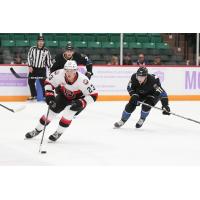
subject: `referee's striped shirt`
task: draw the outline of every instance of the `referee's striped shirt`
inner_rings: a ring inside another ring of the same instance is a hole
[[[34,46],[32,47],[31,47],[28,53],[28,66],[30,66],[36,68],[45,68],[46,66],[50,68],[51,67],[52,67],[51,55],[50,54],[49,50],[45,47],[40,49],[35,46]]]

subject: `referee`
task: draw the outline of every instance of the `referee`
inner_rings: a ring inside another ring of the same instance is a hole
[[[29,77],[46,77],[46,67],[50,68],[52,65],[51,56],[49,50],[45,47],[43,46],[45,45],[44,41],[44,37],[40,36],[39,36],[37,40],[37,46],[35,46],[31,47],[28,53],[28,61],[29,73]],[[32,100],[36,99],[37,94],[35,86],[35,83],[36,79],[29,79],[28,82],[30,89],[31,95],[28,99],[28,100]],[[41,85],[43,90],[43,95],[44,93],[44,80],[46,79],[39,79]]]

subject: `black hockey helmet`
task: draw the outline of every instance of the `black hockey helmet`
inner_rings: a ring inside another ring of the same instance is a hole
[[[142,66],[142,67],[139,68],[136,73],[138,77],[139,76],[147,76],[148,74],[148,69],[147,68]]]
[[[66,50],[73,50],[74,49],[72,43],[70,42],[68,42],[66,46]]]
[[[38,36],[37,41],[42,40],[44,41],[44,37],[42,36]]]

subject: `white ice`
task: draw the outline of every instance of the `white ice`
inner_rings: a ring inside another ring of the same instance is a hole
[[[113,129],[113,124],[120,119],[123,110],[126,102],[97,102],[87,108],[73,121],[71,125],[56,143],[47,143],[49,135],[56,130],[61,114],[47,127],[45,135],[43,150],[47,150],[47,154],[39,154],[39,145],[41,138],[41,134],[32,140],[24,140],[24,135],[29,131],[33,130],[42,114],[46,113],[47,107],[46,103],[31,102],[33,103],[8,103],[0,102],[3,104],[15,108],[25,104],[27,108],[17,113],[12,113],[0,107],[0,119],[1,123],[0,132],[0,165],[160,165],[188,165],[200,165],[200,125],[174,116],[164,116],[160,111],[153,109],[141,129],[136,129],[135,124],[139,118],[141,108],[137,108],[127,123],[120,129]],[[171,110],[176,113],[188,117],[193,118],[200,121],[200,102],[184,102],[170,102]]]

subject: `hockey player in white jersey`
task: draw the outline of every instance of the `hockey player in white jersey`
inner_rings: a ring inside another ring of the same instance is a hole
[[[70,60],[65,63],[64,69],[58,70],[52,73],[49,78],[45,82],[45,90],[46,102],[50,108],[49,114],[47,119],[45,115],[41,117],[38,124],[33,131],[27,133],[25,136],[28,139],[32,138],[36,136],[43,130],[45,123],[49,124],[56,115],[62,111],[63,111],[62,117],[60,120],[57,130],[53,134],[49,136],[49,140],[56,141],[64,132],[67,127],[69,127],[73,119],[77,112],[79,112],[84,109],[87,105],[96,101],[98,94],[94,86],[88,78],[84,75],[77,71],[78,67],[76,61]],[[56,97],[54,92],[57,87],[61,88],[59,93]]]

